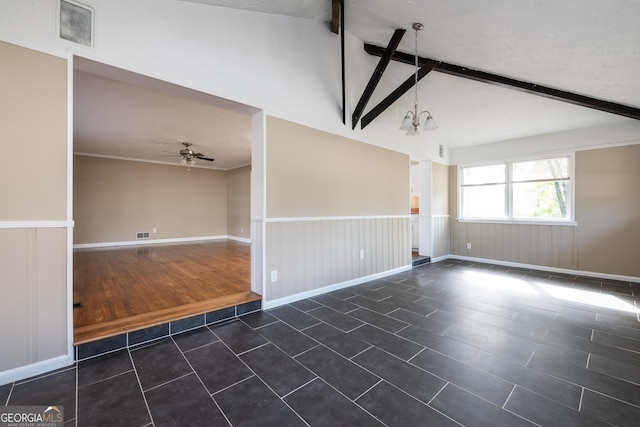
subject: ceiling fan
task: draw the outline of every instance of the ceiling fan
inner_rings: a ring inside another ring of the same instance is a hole
[[[198,152],[195,152],[190,148],[193,144],[189,142],[182,142],[185,148],[181,149],[179,152],[180,160],[181,164],[186,165],[189,171],[191,166],[195,165],[197,159],[213,162],[215,159],[207,157],[203,154]]]

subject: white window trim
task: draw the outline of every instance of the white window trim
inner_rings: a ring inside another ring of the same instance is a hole
[[[532,225],[546,225],[577,226],[575,219],[575,151],[569,152],[548,153],[541,155],[512,158],[476,163],[459,164],[457,170],[457,221],[465,223],[482,223],[505,224]],[[569,157],[569,181],[568,190],[569,212],[567,220],[549,219],[516,219],[512,218],[512,179],[511,164],[519,162],[548,159],[561,157]],[[507,171],[506,182],[506,191],[505,212],[506,218],[498,218],[494,219],[486,218],[464,218],[461,216],[462,212],[462,169],[468,167],[499,165],[497,164],[506,164]]]

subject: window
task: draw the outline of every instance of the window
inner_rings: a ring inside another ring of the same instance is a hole
[[[571,220],[571,182],[572,156],[561,157],[511,162],[489,165],[461,167],[459,181],[460,219],[523,221],[562,221],[567,222]]]

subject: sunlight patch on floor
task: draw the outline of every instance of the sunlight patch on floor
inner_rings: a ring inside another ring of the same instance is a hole
[[[538,285],[555,298],[570,301],[621,311],[638,314],[640,310],[632,304],[617,297],[612,295],[576,289],[544,284]]]
[[[636,314],[640,314],[640,309],[631,303],[613,295],[561,286],[554,285],[538,282],[533,282],[521,279],[515,279],[511,277],[498,277],[494,274],[485,273],[478,271],[467,271],[464,275],[465,279],[471,280],[474,284],[482,287],[500,291],[530,294],[545,296],[549,296],[557,299],[579,303]]]
[[[488,288],[499,291],[522,293],[537,295],[540,294],[531,284],[524,280],[510,277],[501,277],[494,274],[480,272],[478,271],[468,271],[464,273],[465,282],[467,278],[475,285],[479,285],[484,288]]]

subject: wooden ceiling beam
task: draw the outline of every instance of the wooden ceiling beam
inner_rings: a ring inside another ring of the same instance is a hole
[[[595,98],[516,79],[477,70],[462,66],[451,64],[422,57],[418,57],[419,65],[434,62],[438,64],[432,70],[455,76],[507,88],[564,102],[635,119],[640,121],[640,109],[626,105]],[[414,65],[415,61],[415,55],[395,51],[391,60]],[[364,48],[367,53],[376,56],[384,55],[385,48],[365,43]]]
[[[340,26],[341,4],[341,0],[332,0],[332,17],[330,25],[331,32],[335,34],[339,34]]]
[[[393,56],[400,42],[406,31],[403,29],[396,29],[386,49],[383,49],[380,59],[355,109],[352,116],[352,129],[354,129],[360,119],[361,115],[365,108],[382,76]]]

